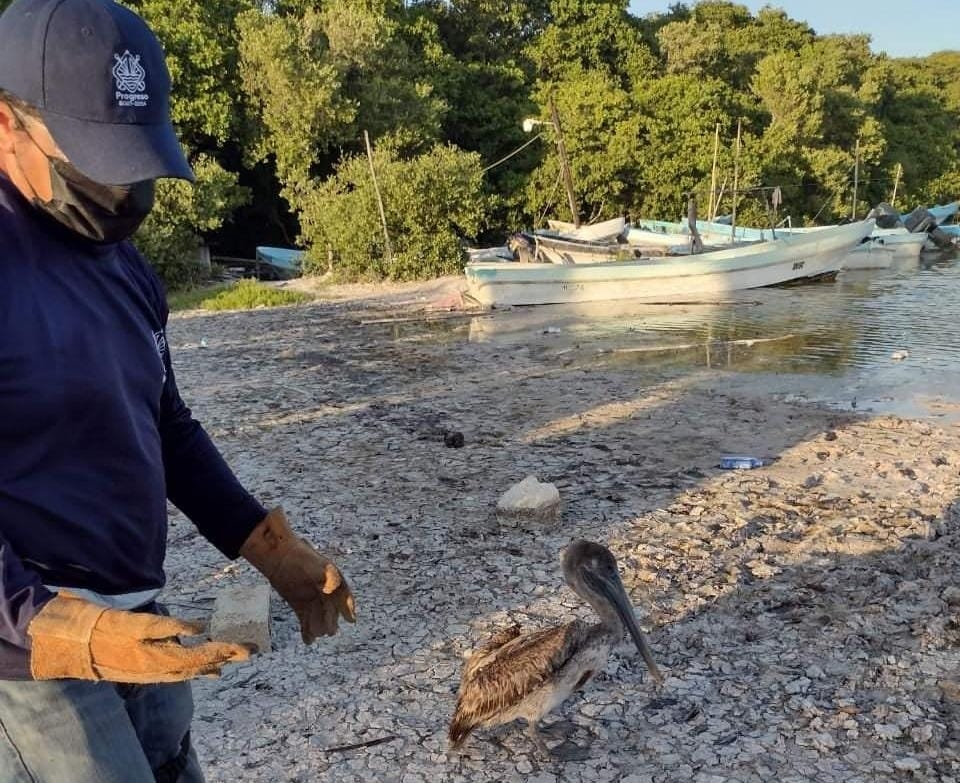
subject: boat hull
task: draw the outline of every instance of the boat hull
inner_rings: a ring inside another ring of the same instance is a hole
[[[873,230],[873,221],[866,221],[804,236],[675,259],[645,259],[569,265],[492,263],[469,264],[466,269],[469,296],[484,306],[551,304],[630,299],[651,302],[711,301],[736,291],[835,276],[841,268],[843,257]]]
[[[846,271],[861,270],[877,270],[890,268],[898,257],[897,251],[888,247],[875,245],[870,241],[859,246],[845,256],[842,262],[842,270]]]

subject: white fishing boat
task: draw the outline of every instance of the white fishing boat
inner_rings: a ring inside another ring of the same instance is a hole
[[[511,239],[511,243],[522,259],[529,259],[537,262],[561,265],[599,263],[636,259],[652,256],[666,256],[667,252],[665,247],[643,247],[622,243],[599,242],[568,239],[553,235],[537,234],[516,234]]]
[[[694,252],[693,247],[694,239],[687,225],[662,223],[662,227],[630,227],[625,234],[627,244],[641,248],[664,248],[667,255],[688,255]],[[701,252],[751,244],[773,238],[768,231],[766,238],[756,237],[745,239],[739,237],[735,240],[729,234],[725,235],[709,232],[700,235],[702,245]],[[670,226],[674,227],[671,231]]]
[[[582,225],[578,228],[572,223],[554,220],[548,220],[548,226],[551,234],[562,238],[585,241],[613,241],[624,232],[626,225],[625,218],[621,217],[588,225]]]
[[[482,305],[493,306],[524,305],[631,299],[654,302],[710,301],[735,291],[807,280],[833,277],[839,272],[844,257],[874,230],[874,220],[869,220],[761,243],[677,258],[650,258],[570,264],[490,262],[468,264],[465,270],[468,296]]]
[[[891,229],[875,229],[870,238],[872,244],[881,246],[890,250],[899,258],[918,259],[928,240],[928,236],[925,232],[911,233],[905,228],[893,228]]]

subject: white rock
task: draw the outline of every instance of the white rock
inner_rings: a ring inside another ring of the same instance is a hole
[[[916,771],[921,769],[922,765],[918,759],[911,757],[904,757],[906,758],[899,759],[894,762],[894,767],[899,770],[906,771]]]
[[[915,742],[920,743],[929,743],[933,736],[933,727],[929,724],[922,724],[911,729],[910,732],[911,739]]]
[[[500,498],[497,505],[497,513],[502,516],[509,517],[529,517],[543,519],[555,519],[559,516],[560,506],[560,492],[554,484],[542,483],[534,476],[529,476],[505,492]]]
[[[876,724],[874,727],[874,732],[879,738],[887,740],[890,739],[895,739],[901,736],[902,734],[901,728],[893,724]]]

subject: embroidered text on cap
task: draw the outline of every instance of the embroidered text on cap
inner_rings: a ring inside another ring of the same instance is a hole
[[[133,55],[128,49],[121,55],[114,54],[115,63],[112,72],[117,85],[116,98],[118,107],[146,107],[150,95],[146,93],[146,71],[140,62],[140,55]]]

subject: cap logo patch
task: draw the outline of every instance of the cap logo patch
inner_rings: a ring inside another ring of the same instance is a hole
[[[116,89],[115,98],[118,106],[123,108],[132,107],[142,108],[146,106],[149,100],[149,96],[146,92],[146,72],[140,61],[140,55],[131,54],[128,49],[121,55],[114,54],[115,64],[111,72],[116,82]]]

